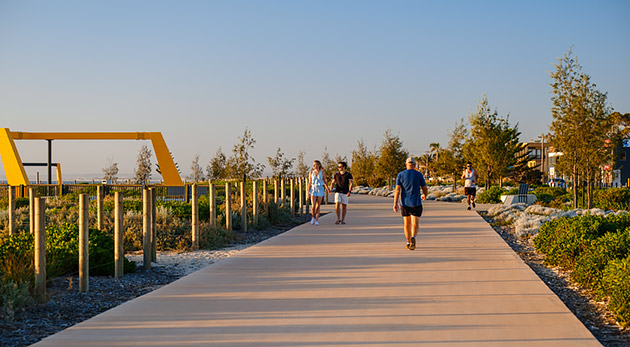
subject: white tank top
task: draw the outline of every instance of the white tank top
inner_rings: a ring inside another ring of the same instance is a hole
[[[471,172],[468,172],[468,170],[464,170],[464,174],[465,180],[464,187],[476,187],[475,184],[475,169],[472,169]]]

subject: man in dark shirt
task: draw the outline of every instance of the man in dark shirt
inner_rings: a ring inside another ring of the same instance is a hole
[[[334,176],[334,178],[331,182],[331,190],[335,191],[335,206],[337,218],[336,224],[346,224],[345,220],[347,209],[348,200],[352,187],[353,177],[349,172],[345,171],[347,167],[347,163],[342,161],[338,163],[338,171]]]

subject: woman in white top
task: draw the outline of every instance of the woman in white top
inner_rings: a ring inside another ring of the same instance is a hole
[[[308,194],[311,197],[312,207],[311,211],[312,215],[311,224],[319,225],[318,218],[319,220],[321,202],[325,194],[326,190],[328,190],[326,178],[325,173],[323,169],[320,161],[316,160],[313,163],[313,167],[309,173],[308,180],[308,185],[309,189]],[[309,198],[307,195],[307,199]]]
[[[468,210],[472,209],[471,208],[471,204],[472,202],[472,207],[476,207],[475,203],[476,193],[476,184],[478,177],[476,170],[472,166],[471,162],[467,162],[466,167],[463,173],[461,178],[464,179],[464,187],[465,195],[467,196]]]

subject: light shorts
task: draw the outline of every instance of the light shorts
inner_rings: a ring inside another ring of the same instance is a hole
[[[347,193],[340,193],[336,192],[334,198],[334,202],[336,203],[340,203],[346,205],[348,204],[349,199],[347,195]]]

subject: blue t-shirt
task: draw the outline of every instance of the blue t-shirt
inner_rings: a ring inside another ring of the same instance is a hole
[[[421,192],[421,187],[426,186],[425,180],[422,174],[418,171],[411,169],[402,171],[397,175],[396,184],[397,186],[401,186],[401,202],[403,206],[410,207],[414,207],[422,205]]]

